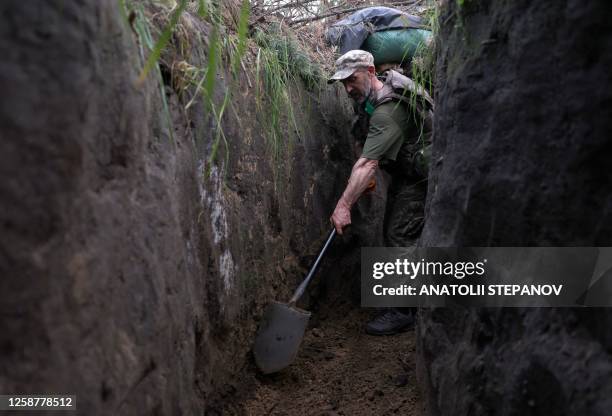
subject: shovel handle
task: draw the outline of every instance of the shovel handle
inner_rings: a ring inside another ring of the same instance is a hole
[[[336,229],[333,227],[311,268],[308,274],[296,290],[293,295],[289,303],[291,305],[295,304],[300,298],[314,275],[315,274],[320,262],[329,246],[330,246],[336,234]]]

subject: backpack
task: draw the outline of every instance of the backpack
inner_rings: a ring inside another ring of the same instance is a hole
[[[416,175],[423,178],[427,177],[428,167],[431,154],[433,127],[434,104],[432,98],[424,88],[409,78],[393,70],[386,70],[379,78],[384,84],[383,88],[377,91],[369,99],[364,106],[356,107],[357,116],[352,129],[353,134],[358,141],[365,142],[369,125],[369,118],[376,107],[391,101],[406,103],[412,116],[416,117],[415,121],[421,128],[421,133],[416,143],[404,143],[400,149],[398,160],[402,172],[412,176]]]

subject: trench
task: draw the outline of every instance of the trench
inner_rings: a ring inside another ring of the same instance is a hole
[[[607,308],[458,309],[438,308],[419,310],[417,328],[394,336],[374,337],[364,334],[364,325],[377,311],[360,307],[360,248],[383,246],[383,223],[388,177],[378,172],[376,189],[354,207],[352,229],[334,243],[300,305],[313,314],[295,362],[277,375],[261,375],[254,363],[251,346],[266,306],[273,300],[286,301],[305,275],[330,227],[328,218],[360,153],[350,133],[354,111],[341,86],[322,83],[335,56],[319,44],[316,31],[300,35],[280,24],[276,16],[262,16],[241,33],[241,1],[186,2],[154,64],[146,64],[177,11],[176,2],[151,0],[48,2],[6,1],[0,5],[0,125],[1,131],[0,172],[0,393],[66,392],[77,396],[79,415],[163,415],[609,415],[612,408],[612,312]],[[439,27],[435,58],[435,130],[422,244],[430,247],[497,246],[612,246],[610,154],[610,78],[612,34],[606,1],[465,1],[436,2]],[[218,4],[214,13],[201,13],[198,4]]]
[[[332,304],[317,312],[317,318],[310,324],[296,360],[287,370],[275,375],[261,375],[252,367],[247,377],[238,388],[235,394],[236,399],[225,405],[219,414],[282,415],[326,415],[385,414],[422,415],[423,405],[416,379],[416,343],[414,330],[388,337],[376,337],[366,334],[363,329],[365,321],[372,318],[372,313],[358,309],[351,305]]]

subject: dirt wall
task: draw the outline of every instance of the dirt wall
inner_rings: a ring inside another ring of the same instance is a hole
[[[118,2],[25,2],[9,0],[0,4],[0,73],[1,170],[0,197],[0,390],[4,393],[76,393],[79,414],[201,414],[213,411],[224,394],[232,394],[234,382],[249,363],[249,349],[261,310],[270,299],[288,297],[328,229],[328,218],[352,165],[352,146],[345,134],[349,121],[348,103],[338,88],[308,91],[296,80],[288,91],[295,110],[295,129],[284,126],[282,150],[278,161],[267,137],[265,121],[254,94],[256,50],[248,49],[241,73],[222,121],[224,136],[219,142],[217,161],[211,162],[218,124],[202,100],[185,109],[195,90],[193,85],[184,90],[175,85],[173,62],[184,61],[197,68],[206,68],[210,25],[187,11],[181,19],[181,30],[189,41],[172,46],[163,62],[163,86],[154,70],[140,86],[136,82],[144,61],[140,52],[144,43],[121,13]],[[216,76],[214,102],[221,102],[233,76],[225,64]]]
[[[610,12],[608,2],[554,1],[498,1],[444,2],[439,19],[441,27],[438,60],[434,160],[429,189],[423,244],[433,246],[608,246],[612,241],[612,213],[610,161],[611,96],[610,81],[612,30],[606,16]],[[433,309],[421,311],[418,339],[419,369],[431,415],[606,415],[612,410],[612,346],[608,332],[612,316],[609,310],[540,309],[468,310]]]

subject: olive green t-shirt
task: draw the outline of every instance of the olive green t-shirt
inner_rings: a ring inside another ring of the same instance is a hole
[[[410,140],[411,137],[418,137],[418,131],[409,111],[407,111],[406,104],[395,101],[390,101],[375,108],[373,113],[370,118],[368,133],[363,149],[361,157],[382,161],[387,160],[395,161],[401,147],[405,140]]]

